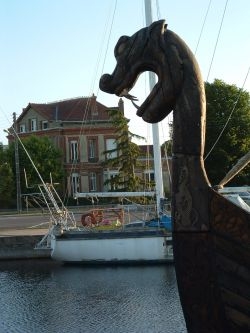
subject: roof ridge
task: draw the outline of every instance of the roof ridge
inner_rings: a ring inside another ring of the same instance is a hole
[[[94,95],[90,96],[81,96],[68,98],[56,100],[50,102],[42,103],[31,103],[34,104],[47,104],[45,105],[53,104],[55,103],[68,101],[80,99],[89,99],[96,98],[96,96]]]

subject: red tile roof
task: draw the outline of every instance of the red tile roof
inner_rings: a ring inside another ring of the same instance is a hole
[[[27,107],[23,109],[22,113],[18,119],[19,122],[27,112],[31,108],[37,112],[48,121],[52,120],[69,121],[78,121],[95,120],[93,119],[102,120],[109,120],[108,114],[106,110],[111,108],[109,108],[100,103],[96,100],[96,96],[93,95],[92,97],[83,97],[75,98],[47,103],[37,104],[39,103],[29,103]]]

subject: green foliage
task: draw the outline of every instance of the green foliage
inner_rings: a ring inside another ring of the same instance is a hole
[[[52,177],[53,182],[57,182],[62,183],[64,174],[62,163],[62,152],[54,146],[50,139],[47,137],[30,136],[22,140],[23,146],[18,141],[18,150],[20,170],[21,190],[22,193],[34,192],[37,184],[41,184],[42,182],[41,177],[44,182],[50,182],[50,174]],[[9,147],[7,151],[9,161],[12,166],[13,174],[15,174],[15,146],[13,142]],[[26,189],[25,176],[26,171],[28,185],[31,189]],[[23,145],[25,148],[24,150]],[[29,159],[28,154],[30,157]]]
[[[172,156],[172,139],[170,140],[168,140],[163,143],[161,147],[162,155],[163,156],[167,155],[168,156]]]
[[[205,156],[209,154],[205,160],[205,166],[209,179],[213,185],[217,184],[223,179],[226,174],[236,163],[236,162],[250,150],[250,95],[248,92],[238,88],[234,85],[229,85],[220,80],[216,80],[212,83],[206,83],[207,113],[206,143],[205,150]],[[250,167],[248,166],[238,175],[231,181],[230,185],[244,185],[250,183]],[[227,127],[225,126],[228,121]],[[219,137],[218,143],[216,142]]]
[[[205,162],[205,167],[210,181],[212,185],[218,184],[232,167],[236,164],[238,160],[246,154],[250,149],[250,95],[248,91],[243,91],[235,86],[227,84],[220,80],[216,79],[213,83],[205,83],[207,108],[206,127]],[[227,185],[243,185],[250,184],[250,164],[236,176]],[[170,140],[161,145],[166,147],[168,155],[171,156],[172,140]]]
[[[14,195],[14,200],[13,200],[14,188],[15,188],[13,172],[11,167],[9,163],[0,161],[0,207],[3,208],[7,208],[11,206],[12,202],[16,199],[16,195]]]
[[[14,191],[14,178],[12,169],[10,165],[7,160],[7,154],[5,150],[4,149],[2,144],[0,144],[0,207],[3,208],[7,208],[11,206],[13,202],[17,199],[16,198]],[[12,201],[13,196],[14,194],[14,200],[13,199]]]
[[[116,148],[114,149],[104,151],[103,153],[106,157],[106,161],[102,164],[108,168],[119,170],[118,174],[111,178],[105,181],[105,185],[109,185],[112,190],[127,191],[138,191],[141,187],[143,183],[142,179],[136,175],[135,170],[138,166],[138,158],[140,154],[140,149],[136,144],[132,142],[132,138],[145,139],[142,137],[134,134],[129,131],[128,126],[128,120],[124,116],[122,111],[112,110],[112,108],[109,112],[113,124],[116,129],[115,132],[117,136],[115,140],[116,144]],[[108,156],[116,151],[116,157],[108,158]]]

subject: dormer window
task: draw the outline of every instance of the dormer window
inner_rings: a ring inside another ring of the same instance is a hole
[[[26,132],[25,124],[21,124],[20,127],[20,133],[22,133]]]
[[[42,128],[43,130],[48,129],[48,121],[42,121]]]
[[[31,118],[31,131],[36,131],[37,129],[37,121],[34,117],[32,120]]]

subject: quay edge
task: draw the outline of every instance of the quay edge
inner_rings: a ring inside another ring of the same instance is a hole
[[[41,240],[41,235],[16,235],[12,236],[0,236],[0,260],[6,260],[25,259],[29,259],[50,258],[50,249],[34,249],[35,245]]]

